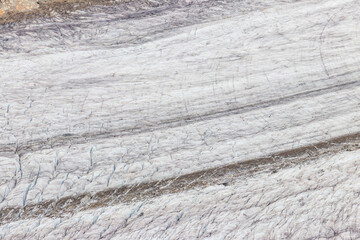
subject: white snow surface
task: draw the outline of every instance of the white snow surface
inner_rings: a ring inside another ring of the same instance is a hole
[[[360,132],[360,32],[359,3],[353,0],[306,0],[300,1],[185,1],[165,7],[145,10],[139,16],[132,12],[122,12],[115,6],[95,7],[64,16],[0,26],[0,209],[33,205],[83,193],[89,193],[176,177],[203,170],[246,161]],[[302,239],[333,238],[354,239],[360,237],[357,222],[359,184],[358,151],[349,151],[315,159],[304,164],[282,169],[275,173],[263,172],[237,179],[230,186],[217,185],[159,196],[140,202],[127,203],[68,214],[60,218],[40,216],[29,219],[16,219],[0,226],[0,239],[97,239],[102,237],[106,239]]]

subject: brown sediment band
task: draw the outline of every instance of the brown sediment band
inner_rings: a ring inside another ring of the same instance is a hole
[[[39,203],[26,205],[25,207],[9,207],[0,210],[0,224],[23,219],[42,217],[61,217],[65,215],[96,208],[111,206],[122,203],[129,203],[138,201],[142,201],[167,194],[177,193],[194,189],[204,188],[213,185],[222,185],[227,186],[237,179],[244,177],[248,177],[258,172],[267,172],[270,174],[278,171],[279,169],[291,167],[299,164],[303,164],[311,160],[345,151],[354,151],[360,149],[360,132],[354,134],[346,135],[323,142],[298,148],[276,153],[269,156],[238,163],[213,168],[158,181],[143,183],[140,184],[108,189],[94,193],[84,193],[74,196],[70,196]]]
[[[69,1],[65,1],[41,2],[37,2],[31,7],[24,9],[17,9],[15,2],[14,6],[7,9],[4,6],[0,11],[1,15],[0,16],[0,24],[16,22],[20,21],[33,19],[39,17],[52,17],[55,13],[62,14],[66,14],[68,11],[80,9],[97,3],[100,4],[105,4],[110,1],[93,0],[87,1],[77,0]]]
[[[159,7],[164,5],[168,5],[175,4],[182,1],[166,0],[160,0],[154,1],[142,0],[144,1],[136,0],[49,0],[45,1],[41,0],[21,0],[28,3],[28,7],[18,7],[18,0],[13,1],[17,1],[6,7],[6,3],[1,4],[0,0],[0,24],[18,22],[35,19],[41,17],[51,17],[59,15],[65,15],[73,11],[84,9],[91,6],[102,5],[100,6],[119,5],[123,5],[125,9],[129,9],[133,11],[139,11]],[[12,0],[8,0],[9,2]]]

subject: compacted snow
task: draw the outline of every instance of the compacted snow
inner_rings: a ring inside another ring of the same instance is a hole
[[[360,49],[359,6],[357,1],[324,0],[285,1],[167,1],[150,4],[136,2],[109,6],[97,6],[63,16],[58,14],[48,20],[42,18],[22,23],[0,25],[0,239],[79,239],[83,238],[148,239],[250,239],[359,238],[357,220],[359,188],[358,153],[360,125]],[[274,160],[259,169],[247,172],[245,165],[249,160],[256,166],[262,165],[265,158]],[[230,175],[226,165],[234,166]],[[214,175],[220,168],[224,175]]]

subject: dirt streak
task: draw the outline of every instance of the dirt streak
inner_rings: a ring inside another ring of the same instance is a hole
[[[8,11],[0,10],[1,14],[0,15],[0,25],[8,23],[20,22],[28,20],[32,20],[41,17],[46,17],[63,16],[68,14],[73,11],[85,9],[92,6],[103,6],[120,5],[126,10],[132,10],[133,12],[137,12],[142,10],[146,10],[158,8],[162,6],[174,5],[177,3],[183,1],[167,0],[150,1],[130,0],[63,0],[41,1],[37,1],[29,0],[37,3],[37,7],[35,8],[20,11],[15,8]]]
[[[32,218],[43,217],[60,217],[82,211],[111,206],[122,203],[129,203],[139,201],[143,201],[163,195],[177,193],[187,191],[193,189],[199,189],[214,185],[220,185],[228,186],[240,178],[249,177],[256,173],[263,172],[274,173],[283,168],[293,167],[300,164],[305,164],[311,160],[330,155],[344,151],[352,151],[360,149],[360,132],[354,134],[346,135],[324,142],[276,153],[267,157],[255,159],[247,161],[209,169],[162,180],[115,188],[108,189],[94,193],[83,193],[75,196],[71,196],[49,201],[26,205],[25,207],[11,207],[2,209],[0,213],[0,224],[4,224],[13,221]]]

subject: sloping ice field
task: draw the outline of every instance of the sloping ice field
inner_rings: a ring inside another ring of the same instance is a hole
[[[0,24],[0,239],[355,239],[360,238],[360,204],[360,27],[359,2],[352,0],[270,0],[235,0],[166,0],[160,1],[131,1],[106,5],[96,4],[64,14],[54,12],[50,17],[42,16]]]

